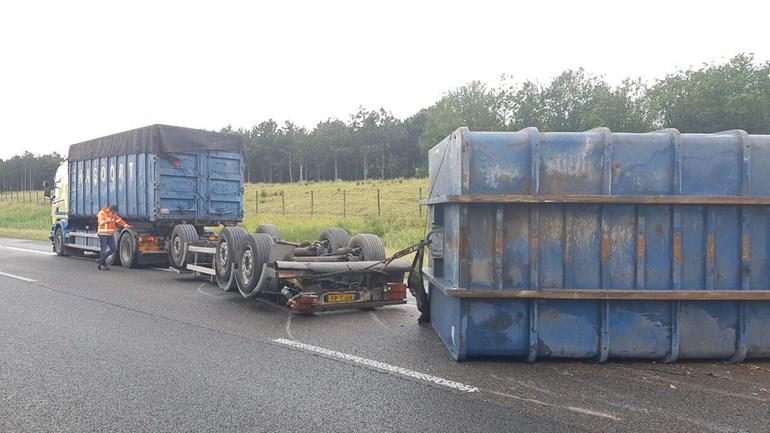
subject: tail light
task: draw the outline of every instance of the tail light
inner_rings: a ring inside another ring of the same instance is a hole
[[[406,299],[406,291],[407,287],[405,283],[388,283],[387,287],[384,293],[384,298],[386,301],[397,300],[402,300]]]

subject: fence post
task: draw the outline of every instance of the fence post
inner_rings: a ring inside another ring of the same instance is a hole
[[[281,193],[282,209],[282,215],[284,216],[286,215],[285,204],[285,193],[282,189]]]
[[[314,191],[311,190],[310,193],[310,216],[313,216],[314,214]]]
[[[259,189],[255,190],[255,211],[256,215],[259,215]]]
[[[420,203],[422,195],[422,189],[420,186],[418,193],[418,207],[419,215],[421,218],[422,214],[422,206]]]
[[[346,190],[343,190],[343,218],[346,218]]]
[[[380,190],[378,187],[377,192],[377,204],[378,216],[381,216],[381,209],[380,194]]]

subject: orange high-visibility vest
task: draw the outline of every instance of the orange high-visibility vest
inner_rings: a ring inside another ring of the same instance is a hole
[[[110,212],[108,208],[104,208],[97,214],[98,224],[98,235],[112,235],[114,232],[116,223],[123,227],[127,225],[117,213]]]

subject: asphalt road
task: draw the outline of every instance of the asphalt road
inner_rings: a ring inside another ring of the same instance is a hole
[[[320,432],[324,431],[409,432],[770,432],[770,362],[731,364],[709,362],[665,364],[635,362],[617,363],[478,361],[454,363],[431,328],[416,324],[418,313],[413,304],[368,311],[339,312],[296,317],[257,302],[246,300],[191,277],[152,269],[130,270],[115,267],[109,272],[98,272],[93,259],[62,258],[52,255],[48,243],[0,238],[0,432],[170,432],[209,431]]]

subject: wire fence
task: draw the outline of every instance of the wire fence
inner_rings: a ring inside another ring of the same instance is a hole
[[[244,212],[259,215],[284,216],[290,215],[352,217],[422,217],[426,211],[424,206],[419,203],[423,196],[423,188],[405,188],[397,189],[389,188],[333,189],[317,189],[308,188],[304,190],[293,189],[289,190],[277,188],[256,188],[247,191],[244,200]]]
[[[29,190],[27,191],[6,191],[0,192],[0,204],[7,203],[18,203],[41,204],[39,205],[49,204],[49,200],[44,196],[43,191],[35,191]]]
[[[423,197],[423,188],[406,188],[396,189],[392,188],[330,189],[307,189],[303,190],[293,189],[289,190],[278,187],[271,188],[248,188],[244,194],[243,204],[245,212],[260,215],[275,215],[336,216],[345,218],[349,216],[364,217],[393,217],[397,216],[422,217],[425,212],[425,206],[419,203]],[[22,203],[42,205],[47,205],[51,202],[44,195],[43,191],[0,191],[0,204]]]

